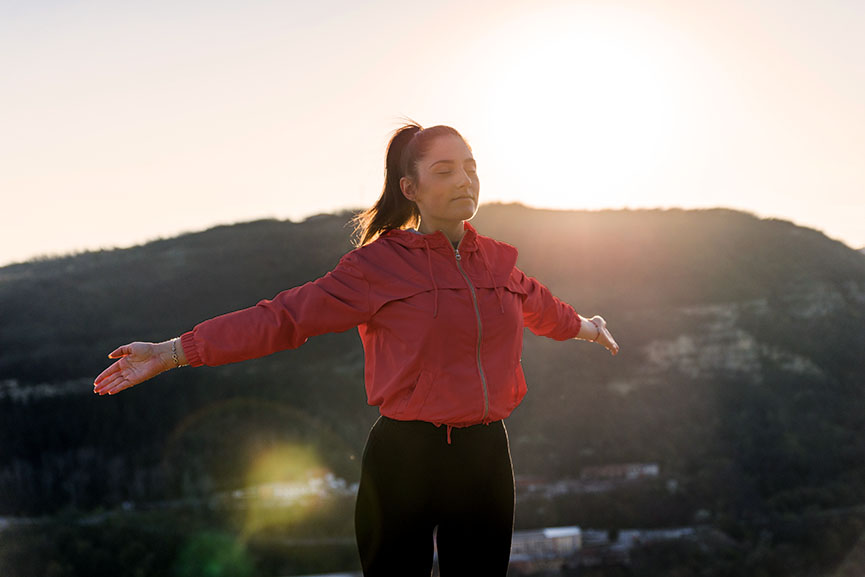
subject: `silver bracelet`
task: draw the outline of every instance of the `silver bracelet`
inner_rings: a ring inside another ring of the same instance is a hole
[[[175,368],[179,368],[186,365],[180,365],[179,359],[177,355],[176,344],[180,337],[175,337],[172,341],[172,357],[175,364]]]

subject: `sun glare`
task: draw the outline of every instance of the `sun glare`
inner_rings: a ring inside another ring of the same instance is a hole
[[[657,22],[647,15],[597,4],[583,4],[537,13],[535,18],[514,23],[497,32],[496,39],[486,39],[501,46],[494,56],[499,65],[489,76],[490,127],[493,135],[485,145],[497,182],[485,189],[498,198],[487,196],[487,200],[518,201],[533,205],[557,208],[589,208],[652,204],[646,184],[666,161],[680,127],[677,122],[675,76],[670,72],[674,57],[671,42]]]
[[[275,527],[283,527],[301,522],[324,505],[322,479],[333,477],[322,464],[317,452],[310,447],[296,444],[283,443],[263,453],[256,458],[247,476],[246,488],[235,492],[235,496],[245,504],[245,518],[243,522],[243,534],[248,537],[260,531]]]
[[[170,435],[164,450],[163,461],[166,470],[183,488],[186,495],[194,498],[207,493],[236,514],[234,519],[244,540],[262,531],[302,524],[323,514],[341,497],[353,494],[351,486],[343,477],[346,471],[333,471],[322,455],[351,454],[341,438],[313,417],[291,406],[276,402],[235,398],[217,401],[186,416]],[[193,477],[207,480],[195,483]]]

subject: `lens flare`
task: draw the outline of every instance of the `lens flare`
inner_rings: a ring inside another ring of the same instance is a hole
[[[344,509],[346,498],[353,495],[354,486],[343,478],[351,477],[358,464],[351,459],[355,452],[340,435],[319,420],[289,405],[252,399],[237,398],[215,402],[183,418],[167,440],[162,461],[168,485],[189,503],[207,503],[211,509],[225,513],[243,542],[264,532],[279,533],[285,530],[300,529],[300,525],[319,522],[335,511],[337,501]]]
[[[202,532],[192,536],[182,547],[176,560],[174,574],[180,577],[251,577],[254,573],[254,565],[247,552],[243,543],[226,534],[215,532]]]
[[[244,489],[235,491],[233,495],[244,512],[243,533],[247,538],[265,529],[290,526],[303,520],[327,506],[329,487],[328,480],[334,478],[331,472],[323,466],[316,451],[308,446],[293,444],[282,444],[264,451],[255,458],[248,473]]]

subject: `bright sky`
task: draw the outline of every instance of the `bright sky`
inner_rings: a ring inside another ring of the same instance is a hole
[[[513,201],[553,208],[732,207],[813,227],[855,248],[865,247],[865,6],[861,0],[733,0],[463,1],[351,0],[224,2],[183,0],[136,2],[101,0],[4,0],[0,5],[0,265],[41,255],[134,244],[221,224],[270,217],[298,219],[317,213],[371,205],[381,192],[384,146],[403,116],[425,124],[452,124],[468,138],[478,159],[482,201]]]

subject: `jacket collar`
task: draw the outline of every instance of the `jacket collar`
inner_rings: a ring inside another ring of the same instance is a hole
[[[428,247],[432,249],[439,249],[446,248],[453,251],[450,241],[440,230],[430,234],[423,234],[414,230],[398,229],[392,229],[382,236],[396,242],[403,246],[411,248],[421,248]],[[464,227],[465,233],[459,244],[459,250],[462,252],[471,252],[477,250],[478,245],[477,241],[478,233],[469,222],[464,221]]]

